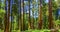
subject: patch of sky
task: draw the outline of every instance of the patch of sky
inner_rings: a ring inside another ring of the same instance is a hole
[[[60,9],[58,9],[58,13],[60,16]]]
[[[50,1],[48,0],[44,1],[47,3]]]

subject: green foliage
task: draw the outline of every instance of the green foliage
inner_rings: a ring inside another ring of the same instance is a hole
[[[55,24],[60,25],[60,20],[56,20],[55,23]]]
[[[4,9],[0,9],[0,18],[3,18],[5,13],[5,10]]]
[[[4,32],[5,31],[0,29],[0,32]]]
[[[4,9],[0,9],[0,14],[5,13],[5,10]]]
[[[59,31],[60,32],[60,28]]]
[[[27,30],[24,32],[50,32],[50,30],[46,29],[40,30],[34,29],[36,30]]]
[[[13,14],[12,12],[13,16],[19,15],[16,13],[18,12],[18,8],[16,4],[11,5],[13,6],[12,9]]]

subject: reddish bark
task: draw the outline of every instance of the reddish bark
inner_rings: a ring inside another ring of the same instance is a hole
[[[42,0],[40,0],[39,12],[39,18],[38,29],[42,29]]]
[[[49,0],[49,14],[48,18],[49,24],[49,29],[52,29],[53,27],[53,23],[52,12],[52,0]]]
[[[8,11],[5,16],[6,17],[5,21],[6,19],[5,24],[5,31],[3,32],[9,32],[9,22],[10,18],[9,20],[10,14],[10,0],[8,0]]]

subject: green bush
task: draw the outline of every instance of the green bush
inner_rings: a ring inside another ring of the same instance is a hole
[[[60,32],[60,28],[59,31]]]
[[[50,30],[46,29],[42,30],[27,30],[24,32],[50,32]]]

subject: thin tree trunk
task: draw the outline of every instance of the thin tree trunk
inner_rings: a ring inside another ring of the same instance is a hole
[[[6,23],[5,27],[5,31],[3,32],[9,32],[9,22],[10,18],[9,20],[10,14],[10,0],[8,0],[8,10],[7,15],[7,19],[5,19],[6,21],[5,25]]]
[[[5,8],[6,12],[4,18],[4,24],[5,28],[4,26],[4,32],[6,31],[6,26],[7,22],[6,24],[7,20],[7,9],[6,4],[6,0],[5,1]]]
[[[20,11],[19,16],[19,24],[18,22],[19,26],[19,30],[21,27],[21,0],[19,2],[19,8],[20,6],[19,10],[20,8],[19,13]]]
[[[7,21],[7,14],[5,14],[5,15],[4,19],[5,17],[4,21],[5,29],[4,27],[4,32],[6,32],[7,27],[6,29]]]
[[[22,26],[21,31],[25,31],[25,27],[24,18],[24,0],[22,0],[23,9],[22,14],[22,23],[21,28]]]
[[[12,23],[13,23],[12,19],[13,21],[12,16],[12,2],[14,1],[11,0],[10,4],[11,2],[10,6],[11,4],[10,8],[11,12],[11,16],[10,27],[10,31],[8,32],[12,32]]]
[[[24,9],[24,0],[23,1],[23,31],[25,31],[25,26],[24,19],[25,21],[24,16],[25,16]]]
[[[22,13],[23,9],[23,7],[22,9],[23,5],[21,5],[21,32],[23,28],[22,27],[23,22],[22,24],[23,18],[23,13],[22,15],[23,11]],[[23,4],[23,0],[21,0],[21,4]]]
[[[52,13],[52,0],[49,0],[49,14],[48,18],[49,24],[49,29],[52,29],[53,28],[53,24],[52,20],[53,22]]]
[[[31,23],[30,12],[30,0],[28,1],[29,3],[29,19],[28,28],[31,29]]]
[[[20,29],[21,25],[21,0],[18,1],[18,6],[19,10],[18,13],[19,11],[18,18],[18,29]]]
[[[32,12],[32,20],[31,25],[31,29],[34,29],[34,0],[32,0],[33,5]]]
[[[42,0],[40,0],[39,12],[39,18],[38,29],[42,29]]]

